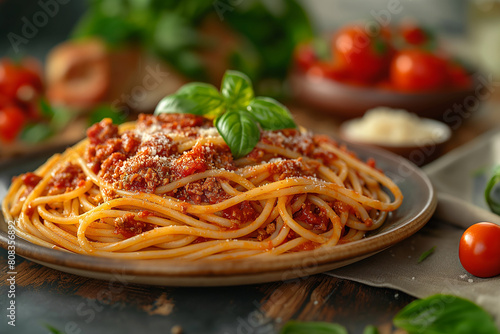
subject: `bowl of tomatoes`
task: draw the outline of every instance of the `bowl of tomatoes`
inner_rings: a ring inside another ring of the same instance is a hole
[[[84,135],[84,128],[80,122],[72,122],[75,114],[70,110],[62,106],[53,106],[44,94],[46,89],[42,73],[42,64],[36,59],[29,56],[19,60],[0,58],[0,162],[19,155],[41,151],[75,142]]]
[[[0,60],[0,142],[5,144],[13,141],[21,131],[24,125],[31,119],[36,119],[40,117],[40,113],[37,106],[37,102],[42,93],[43,87],[41,76],[41,66],[38,61],[32,58],[26,58],[20,61],[16,61],[6,58]]]
[[[307,106],[345,118],[361,117],[367,110],[381,106],[407,110],[422,117],[438,119],[452,113],[455,103],[463,104],[466,97],[474,93],[474,81],[471,71],[459,61],[445,52],[439,45],[434,34],[415,24],[408,24],[395,28],[382,28],[377,31],[369,31],[361,24],[350,24],[327,36],[298,45],[293,56],[294,64],[289,76],[289,83],[294,99]]]

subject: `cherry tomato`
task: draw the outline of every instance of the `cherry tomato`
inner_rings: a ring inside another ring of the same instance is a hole
[[[23,102],[31,102],[42,90],[42,82],[40,74],[36,68],[36,60],[29,58],[23,60],[20,64],[16,64],[9,59],[5,58],[0,61],[0,93],[1,93],[11,99]]]
[[[396,89],[404,91],[426,91],[444,88],[448,81],[448,74],[446,61],[440,57],[423,50],[410,49],[400,51],[392,61],[390,71],[390,79]]]
[[[401,35],[406,43],[412,45],[417,46],[421,46],[431,41],[432,35],[428,31],[414,23],[406,23],[401,26],[400,31]]]
[[[14,101],[7,96],[1,93],[0,94],[0,109],[7,106],[11,106],[16,105],[16,101]]]
[[[492,277],[500,274],[500,226],[489,222],[482,222],[470,226],[464,233],[461,238],[459,246],[459,256],[462,266],[470,273],[475,276],[484,278],[488,277]]]
[[[294,58],[295,62],[299,68],[305,71],[309,69],[317,60],[317,58],[316,54],[312,45],[307,43],[303,43],[303,44],[298,45],[294,52]]]
[[[387,72],[393,50],[392,46],[386,33],[370,34],[362,26],[347,26],[342,29],[333,37],[332,46],[332,53],[335,57],[334,61],[347,70],[351,78],[369,83],[373,82],[384,76]]]
[[[346,77],[345,71],[332,63],[328,62],[319,61],[312,64],[306,72],[308,76],[326,78],[335,80],[339,81],[343,81]]]
[[[26,121],[26,117],[21,109],[15,106],[8,106],[0,109],[0,139],[6,142],[10,142],[14,140],[20,132]]]
[[[472,86],[472,78],[467,72],[461,65],[454,63],[450,63],[448,66],[448,71],[451,85],[455,87],[462,88],[468,88]]]

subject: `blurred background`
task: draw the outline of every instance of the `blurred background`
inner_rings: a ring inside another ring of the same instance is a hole
[[[471,23],[469,19],[470,14],[483,11],[485,16],[490,12],[495,5],[495,1],[485,0],[453,0],[441,1],[423,0],[417,1],[401,0],[402,8],[401,13],[394,16],[394,24],[409,16],[416,18],[421,24],[432,28],[447,35],[456,36],[466,36]],[[385,10],[390,1],[384,0],[373,0],[368,4],[362,0],[303,0],[298,2],[307,12],[314,31],[318,33],[332,31],[343,25],[354,21],[375,19],[370,12]],[[60,9],[56,13],[29,43],[20,45],[21,52],[44,58],[49,50],[57,44],[71,37],[73,30],[89,8],[90,0],[68,0],[64,1],[55,1]],[[0,39],[2,56],[16,54],[5,35],[9,32],[20,33],[24,23],[21,17],[26,16],[30,21],[33,15],[42,8],[37,0],[0,0],[0,27],[1,33],[4,37]],[[220,3],[226,4],[230,7],[243,6],[253,0],[221,0]],[[103,4],[109,2],[111,6],[120,6],[128,1],[103,1]],[[223,16],[234,14],[234,10],[221,6],[221,11],[225,10]],[[282,1],[265,0],[261,2],[269,6]],[[140,3],[147,3],[152,1],[129,1]],[[209,1],[208,6],[212,5],[217,1]],[[211,10],[216,13],[216,9],[213,5]],[[40,1],[44,3],[53,3],[50,1]]]
[[[473,90],[493,91],[500,74],[500,0],[453,0],[443,1],[379,0],[367,2],[362,0],[101,0],[0,0],[0,156],[8,157],[29,152],[38,147],[74,142],[82,137],[86,126],[108,116],[118,123],[136,118],[138,112],[152,112],[160,99],[188,81],[206,81],[218,86],[226,69],[237,69],[249,75],[259,95],[272,96],[287,104],[299,121],[314,127],[338,126],[343,120],[362,116],[368,109],[383,106],[406,109],[421,116],[441,120],[453,127],[453,117],[468,118],[464,111],[452,109],[457,102],[465,105],[467,112],[478,109],[474,101],[465,104],[468,95],[482,101]],[[403,73],[409,65],[409,59],[414,61],[415,73]],[[405,55],[406,62],[396,60]],[[406,64],[404,68],[397,68],[397,64]]]

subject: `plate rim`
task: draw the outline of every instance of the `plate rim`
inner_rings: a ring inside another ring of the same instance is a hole
[[[390,152],[354,143],[347,143],[348,148],[357,154],[373,156],[376,160],[383,159],[385,163],[396,163],[411,171],[415,178],[422,184],[422,188],[427,197],[419,206],[419,210],[393,228],[354,242],[330,247],[323,247],[313,250],[280,255],[278,262],[274,256],[267,259],[244,259],[225,261],[207,260],[189,261],[171,260],[137,260],[117,259],[72,253],[56,250],[33,244],[17,236],[16,241],[16,254],[33,261],[52,264],[56,269],[71,273],[78,271],[85,271],[103,274],[110,277],[118,272],[125,275],[133,275],[143,279],[139,279],[139,283],[154,284],[150,282],[155,277],[157,283],[163,281],[166,285],[193,286],[193,281],[198,281],[202,278],[208,281],[203,285],[231,285],[231,278],[240,275],[247,275],[249,284],[255,282],[255,277],[270,274],[287,274],[286,280],[318,273],[315,268],[332,265],[332,269],[338,263],[361,257],[366,258],[395,244],[409,237],[418,231],[430,220],[437,206],[437,195],[429,178],[424,172],[411,162]],[[5,228],[7,224],[2,214],[0,221],[3,228],[0,232],[0,247],[7,249],[8,243],[8,235]]]

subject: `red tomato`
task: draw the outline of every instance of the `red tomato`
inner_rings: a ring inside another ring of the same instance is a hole
[[[0,139],[6,142],[10,142],[14,140],[20,132],[26,121],[26,117],[21,109],[17,107],[13,106],[8,106],[0,109]]]
[[[298,45],[294,52],[294,56],[295,62],[299,68],[305,71],[311,67],[317,60],[317,57],[313,47],[311,44],[303,43],[305,44],[302,44]]]
[[[383,80],[379,82],[376,85],[377,88],[382,90],[393,91],[394,89],[393,85],[392,84],[389,80]]]
[[[462,266],[471,274],[478,277],[492,277],[500,274],[500,226],[489,222],[483,222],[472,225],[465,231],[461,238],[459,246],[459,256]]]
[[[382,31],[378,34],[373,36],[366,32],[361,26],[347,26],[342,29],[333,37],[332,46],[332,53],[335,58],[335,62],[348,71],[350,77],[355,80],[359,80],[368,83],[373,82],[384,76],[387,72],[393,50],[392,46],[389,41],[387,34]]]
[[[438,56],[423,50],[411,49],[407,49],[399,52],[393,60],[391,64],[390,73],[390,79],[396,89],[404,91],[426,91],[444,88],[448,81],[448,69],[446,61]]]
[[[452,63],[450,63],[448,67],[448,71],[450,79],[450,83],[455,87],[462,88],[468,88],[472,86],[472,79],[471,77],[463,67],[458,64]]]
[[[0,92],[0,109],[5,107],[8,106],[16,105],[16,102],[11,99],[5,95]]]
[[[27,58],[20,64],[13,63],[10,59],[5,58],[0,61],[0,93],[1,93],[11,99],[20,101],[21,102],[29,102],[35,98],[42,90],[42,83],[40,75],[36,69],[35,60]]]
[[[413,23],[406,23],[401,26],[400,31],[401,35],[406,43],[416,46],[421,46],[429,42],[432,36],[423,28]]]
[[[346,78],[346,73],[340,68],[332,63],[328,62],[316,62],[310,66],[306,73],[308,76],[326,78],[341,81]]]

